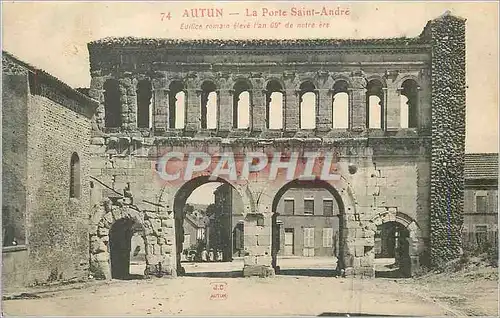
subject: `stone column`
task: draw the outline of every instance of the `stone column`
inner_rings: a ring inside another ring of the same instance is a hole
[[[328,89],[320,89],[318,93],[319,99],[318,110],[316,116],[316,126],[317,130],[321,132],[325,132],[331,130],[332,126],[332,91]]]
[[[284,127],[286,132],[295,132],[299,130],[300,125],[300,121],[299,100],[298,96],[300,92],[294,89],[286,89],[285,94],[285,120]]]
[[[129,115],[129,101],[132,99],[128,96],[132,93],[130,88],[132,84],[130,78],[122,78],[118,80],[119,84],[120,101],[121,107],[121,128],[127,130],[131,128],[131,125]],[[135,90],[133,93],[135,98]]]
[[[137,98],[137,80],[135,79],[131,79],[130,81],[130,85],[128,85],[127,89],[127,93],[128,115],[128,121],[129,127],[127,127],[131,130],[136,130],[137,128],[137,113],[138,109]]]
[[[266,102],[265,97],[266,91],[261,89],[252,89],[252,97],[251,101],[252,105],[250,106],[251,114],[251,126],[250,126],[252,130],[260,132],[266,128]]]
[[[361,131],[365,130],[367,126],[366,101],[366,88],[365,79],[362,77],[352,77],[352,83],[353,85],[350,96],[351,110],[351,126],[352,130],[357,131]]]
[[[400,92],[395,84],[391,82],[392,83],[388,83],[387,91],[387,97],[385,105],[386,105],[386,130],[396,130],[400,128],[401,118],[400,109],[400,105],[401,101]]]
[[[93,77],[91,80],[89,94],[92,99],[99,101],[99,105],[95,113],[94,118],[95,124],[100,131],[104,128],[104,120],[105,112],[104,101],[105,103],[104,96],[104,91],[103,86],[106,78],[100,77]]]
[[[233,115],[232,104],[233,90],[221,89],[219,97],[220,99],[219,115],[218,126],[218,130],[223,132],[227,132],[231,130],[232,124],[232,113]]]
[[[197,89],[189,88],[186,93],[187,99],[187,103],[185,131],[189,131],[194,132],[198,131],[200,128],[200,121],[201,115],[200,100],[201,90]]]
[[[245,277],[250,276],[259,276],[264,277],[273,275],[274,271],[271,265],[272,264],[271,249],[272,222],[270,213],[263,213],[261,214],[247,214],[244,226],[244,248],[245,252],[243,274]]]
[[[154,124],[154,128],[156,132],[161,132],[165,131],[168,126],[169,102],[169,90],[160,88],[154,91],[154,115],[153,120]]]
[[[146,212],[144,220],[145,233],[146,237],[146,260],[147,266],[145,274],[160,277],[167,275],[176,275],[178,270],[176,264],[177,257],[176,256],[174,218],[172,214],[168,215],[165,211],[160,211],[158,212]]]
[[[385,130],[387,129],[387,117],[388,93],[388,89],[385,87],[382,88],[382,93],[383,99],[381,102],[381,108],[382,112],[381,117],[381,124],[380,129]]]

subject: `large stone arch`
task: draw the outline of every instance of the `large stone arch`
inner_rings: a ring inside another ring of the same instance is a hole
[[[243,204],[243,212],[244,216],[254,213],[256,206],[250,189],[246,183],[242,184],[233,181],[223,177],[218,177],[210,181],[211,174],[205,170],[197,176],[180,184],[173,185],[169,184],[164,185],[159,194],[158,204],[166,207],[174,223],[173,230],[169,235],[168,239],[172,240],[173,244],[171,265],[175,267],[176,273],[180,274],[185,271],[180,264],[180,248],[181,243],[180,239],[182,232],[177,233],[177,231],[182,230],[183,217],[182,210],[189,196],[195,189],[204,184],[212,182],[218,182],[230,185],[241,197]]]
[[[174,211],[175,196],[182,191],[189,191],[190,187],[192,189],[190,193],[196,188],[203,184],[208,183],[211,176],[210,172],[206,171],[201,172],[195,177],[182,183],[173,183],[165,182],[165,183],[160,190],[157,196],[158,200],[156,204],[166,207],[169,213]],[[244,214],[256,212],[257,205],[254,199],[254,196],[247,182],[242,183],[233,181],[223,177],[217,177],[213,182],[227,183],[231,186],[238,192],[242,199],[244,207]]]
[[[302,181],[297,179],[279,184],[274,184],[263,192],[267,193],[259,203],[258,210],[268,211],[274,214],[278,203],[281,197],[285,194],[287,190],[295,186],[303,186],[324,188],[332,194],[336,201],[339,209],[339,241],[338,262],[337,269],[343,271],[347,268],[356,267],[352,258],[359,257],[366,255],[358,255],[353,247],[356,243],[356,239],[363,239],[369,235],[364,234],[367,230],[362,225],[359,219],[356,218],[357,212],[356,201],[353,189],[352,188],[345,177],[341,176],[340,180],[331,181],[319,180],[321,179]]]

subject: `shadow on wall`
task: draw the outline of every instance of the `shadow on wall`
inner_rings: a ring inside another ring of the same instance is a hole
[[[237,271],[223,272],[201,272],[185,273],[184,276],[191,277],[200,277],[221,278],[234,278],[243,277],[243,273],[242,269]]]
[[[298,276],[319,277],[339,277],[338,272],[332,269],[280,269],[278,275],[291,276]]]

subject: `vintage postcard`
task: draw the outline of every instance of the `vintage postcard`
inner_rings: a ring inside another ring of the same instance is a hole
[[[393,316],[498,316],[498,2],[295,2],[193,1],[151,2],[3,1],[2,6],[2,315],[8,316]]]

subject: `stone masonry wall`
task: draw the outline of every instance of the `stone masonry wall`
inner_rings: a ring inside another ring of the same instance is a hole
[[[432,39],[432,143],[431,198],[430,226],[431,232],[431,259],[433,265],[438,266],[459,256],[461,252],[461,227],[463,222],[464,168],[465,136],[465,19],[446,15],[430,22],[426,29],[426,35]]]
[[[33,284],[62,280],[88,278],[88,209],[89,203],[88,170],[89,164],[88,143],[90,139],[90,119],[44,97],[37,95],[29,95],[28,132],[28,189],[27,220],[30,264],[29,265],[29,281]],[[70,160],[74,151],[78,154],[80,161],[81,194],[79,199],[70,198],[69,188],[70,180]]]
[[[2,217],[3,231],[8,225],[13,232],[12,234],[19,245],[3,248],[2,259],[2,287],[17,286],[22,286],[26,284],[26,273],[28,262],[26,247],[26,228],[25,224],[27,174],[27,106],[28,93],[27,86],[27,73],[18,74],[3,74],[2,83]],[[6,61],[3,61],[5,67]]]

